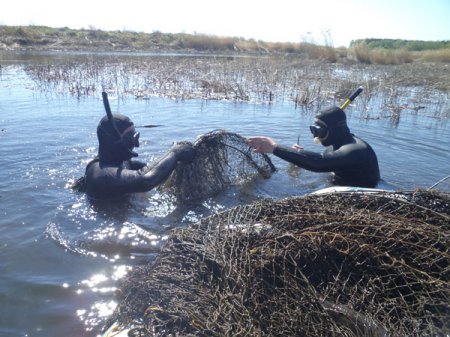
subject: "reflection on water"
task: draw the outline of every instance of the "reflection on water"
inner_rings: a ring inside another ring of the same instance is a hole
[[[96,126],[104,112],[101,98],[96,96],[75,98],[69,95],[41,92],[19,66],[7,66],[31,60],[27,55],[17,55],[6,60],[3,55],[0,77],[0,200],[0,273],[0,336],[97,336],[97,327],[116,307],[114,295],[118,280],[136,265],[153,261],[172,228],[183,227],[206,215],[263,198],[282,198],[293,195],[302,195],[330,185],[330,175],[323,173],[314,173],[298,168],[272,157],[277,170],[270,179],[258,179],[244,186],[238,186],[196,203],[177,205],[171,197],[159,190],[101,203],[92,203],[83,195],[72,191],[68,186],[83,173],[86,164],[96,153]],[[271,135],[281,144],[290,145],[299,141],[307,150],[320,151],[324,149],[313,144],[308,128],[313,118],[312,113],[298,111],[291,102],[281,101],[270,104],[236,103],[223,101],[175,100],[153,97],[147,100],[126,97],[110,101],[112,109],[130,116],[136,124],[163,124],[162,128],[142,130],[139,159],[151,162],[161,157],[174,141],[183,140],[194,141],[198,135],[221,128],[243,135]],[[352,132],[368,141],[377,153],[383,180],[379,187],[408,190],[430,186],[448,174],[450,158],[448,147],[450,136],[446,119],[435,119],[435,105],[427,101],[419,103],[426,107],[415,112],[407,109],[401,111],[400,122],[396,125],[382,115],[380,108],[384,103],[373,97],[369,100],[360,99],[367,107],[356,106],[347,111]],[[41,55],[40,63],[58,62],[59,55]]]
[[[131,267],[127,265],[115,265],[111,275],[101,274],[94,274],[89,279],[83,280],[79,283],[76,292],[79,296],[86,292],[91,293],[97,293],[106,298],[106,300],[102,299],[92,303],[90,307],[84,308],[78,308],[76,311],[76,315],[78,316],[79,320],[83,322],[87,331],[95,331],[102,322],[112,314],[117,305],[116,301],[112,299],[114,293],[117,289],[115,285],[120,278],[124,277]]]

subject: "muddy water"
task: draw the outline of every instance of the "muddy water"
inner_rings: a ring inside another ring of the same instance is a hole
[[[184,226],[204,215],[264,197],[281,198],[293,195],[302,195],[330,185],[329,175],[300,170],[276,158],[272,158],[278,170],[269,180],[258,179],[244,187],[237,186],[218,195],[191,205],[176,205],[163,193],[157,190],[104,204],[92,204],[84,196],[69,189],[69,184],[83,173],[84,166],[96,153],[96,126],[104,112],[100,95],[76,97],[70,95],[36,91],[36,83],[21,69],[22,59],[15,64],[10,60],[2,63],[0,80],[0,336],[97,336],[97,327],[115,308],[114,292],[116,283],[133,266],[153,260],[170,228]],[[152,96],[145,99],[110,96],[112,110],[129,115],[136,124],[163,124],[160,128],[142,130],[139,159],[151,162],[164,154],[175,140],[193,140],[200,134],[220,128],[244,135],[272,135],[279,143],[290,145],[300,139],[300,143],[308,150],[322,151],[321,147],[313,144],[308,129],[314,115],[298,111],[291,102],[281,101],[274,104],[239,103],[226,101],[176,100]],[[369,142],[377,153],[383,180],[379,188],[412,190],[418,187],[428,187],[450,174],[449,133],[448,120],[432,117],[435,107],[426,105],[419,113],[403,114],[400,122],[381,117],[375,119],[363,118],[356,108],[348,110],[349,124],[352,131]],[[382,103],[371,101],[374,111]]]

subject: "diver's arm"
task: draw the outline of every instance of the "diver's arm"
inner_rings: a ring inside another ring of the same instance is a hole
[[[195,152],[191,144],[176,144],[159,160],[154,164],[150,166],[145,166],[138,170],[115,166],[113,165],[109,166],[98,162],[90,167],[87,172],[86,177],[87,188],[86,191],[90,197],[99,198],[110,198],[129,193],[144,192],[149,191],[165,181],[170,175],[176,167],[178,162],[186,162],[192,160],[195,155]]]
[[[305,169],[317,172],[328,171],[323,169],[323,158],[322,154],[317,153],[305,150],[297,150],[295,149],[277,145],[273,151],[273,154],[278,157]]]
[[[170,175],[176,167],[179,162],[191,161],[195,155],[195,151],[190,143],[185,143],[181,144],[176,144],[160,159],[155,163],[150,166],[146,166],[137,171],[127,170],[123,170],[120,175],[120,188],[122,193],[146,192],[152,189],[164,182]]]
[[[165,181],[170,175],[176,167],[178,162],[177,156],[175,152],[169,151],[160,159],[152,165],[143,167],[134,174],[131,172],[124,172],[123,182],[124,184],[124,193],[143,192],[151,190]]]
[[[350,167],[358,163],[359,159],[358,153],[349,148],[344,147],[336,151],[330,151],[322,154],[305,150],[297,150],[281,146],[278,146],[274,149],[273,154],[280,158],[285,160],[305,169],[316,172],[329,172],[344,169],[342,168]]]

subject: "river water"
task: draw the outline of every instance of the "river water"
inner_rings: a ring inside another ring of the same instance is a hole
[[[301,195],[330,186],[329,175],[300,170],[272,156],[277,170],[269,180],[258,179],[244,188],[237,186],[214,197],[188,205],[176,205],[162,192],[158,190],[132,196],[125,200],[101,205],[91,204],[85,196],[69,189],[70,183],[83,174],[85,165],[96,153],[96,125],[104,113],[100,94],[80,97],[64,94],[56,95],[38,90],[36,84],[22,68],[23,60],[15,63],[10,60],[2,64],[0,78],[0,336],[98,336],[98,327],[112,312],[116,304],[114,294],[118,280],[133,266],[152,261],[171,228],[184,226],[204,215],[261,198],[269,197],[277,199],[293,195]],[[176,100],[159,97],[144,99],[110,96],[111,110],[128,115],[137,124],[162,124],[159,128],[141,130],[140,160],[151,162],[163,155],[175,140],[194,140],[199,135],[215,129],[225,129],[245,136],[270,135],[282,144],[291,145],[299,140],[307,150],[322,151],[321,147],[313,144],[308,129],[314,115],[298,111],[293,104],[285,101],[272,104],[240,103],[226,101]],[[429,187],[450,173],[450,135],[447,118],[434,118],[428,111],[437,107],[426,106],[420,112],[402,115],[400,124],[385,118],[374,119],[359,118],[357,112],[349,110],[349,125],[353,133],[368,141],[377,153],[382,177],[380,188],[399,190],[410,190]],[[447,101],[441,109],[449,109]]]

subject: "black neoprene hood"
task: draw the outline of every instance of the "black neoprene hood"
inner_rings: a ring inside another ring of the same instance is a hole
[[[339,126],[346,126],[346,115],[344,111],[338,107],[336,106],[330,106],[320,111],[316,116],[316,118],[322,121],[326,124],[328,128],[331,128]]]
[[[134,125],[129,117],[119,114],[113,114],[117,130],[113,126],[106,116],[102,118],[97,128],[97,135],[99,143],[99,158],[104,161],[114,163],[116,163],[128,160],[133,157],[137,157],[137,153],[133,152],[134,144],[132,140],[132,133],[126,132],[126,130],[130,130]],[[131,141],[128,141],[128,135],[131,136]]]
[[[323,146],[335,145],[339,143],[346,137],[350,135],[350,131],[347,125],[346,120],[346,115],[343,110],[336,106],[331,106],[322,110],[315,116],[318,121],[325,123],[328,135],[323,139],[320,140]]]

